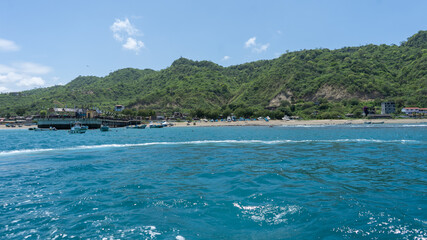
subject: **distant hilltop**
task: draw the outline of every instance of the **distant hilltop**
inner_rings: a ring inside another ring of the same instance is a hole
[[[115,71],[104,77],[88,76],[80,76],[64,86],[57,86],[7,94],[0,94],[0,116],[11,115],[37,114],[42,110],[53,107],[77,106],[96,107],[103,110],[111,110],[117,104],[123,105],[128,109],[149,109],[159,112],[182,112],[199,111],[220,113],[224,111],[253,113],[259,111],[278,111],[292,115],[297,115],[308,118],[328,114],[332,116],[348,114],[359,114],[364,105],[377,106],[383,101],[395,101],[397,109],[406,106],[427,107],[427,31],[420,31],[399,45],[368,45],[356,47],[346,47],[336,50],[322,49],[304,50],[286,53],[275,59],[257,61],[228,67],[224,67],[209,61],[194,61],[184,58],[176,59],[170,67],[159,71],[128,68]]]

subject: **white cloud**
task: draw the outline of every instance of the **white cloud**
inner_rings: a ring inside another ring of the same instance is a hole
[[[142,48],[144,47],[144,43],[143,42],[130,37],[129,37],[126,42],[127,43],[123,44],[123,48],[130,50],[133,50],[137,52]]]
[[[230,58],[230,56],[224,56],[222,60],[225,61],[229,60]]]
[[[253,51],[257,53],[259,53],[263,52],[267,50],[270,44],[268,42],[267,44],[261,45],[258,46],[253,48]]]
[[[113,38],[118,41],[122,43],[122,47],[127,50],[132,50],[138,53],[141,48],[144,48],[145,44],[134,36],[138,36],[142,35],[138,29],[131,24],[128,18],[124,20],[116,19],[114,23],[110,27],[110,29],[113,33]]]
[[[27,89],[33,87],[43,87],[46,83],[44,79],[40,76],[51,72],[52,70],[50,67],[34,63],[28,62],[23,62],[19,63],[14,63],[10,66],[0,64],[0,87],[1,91],[18,91]]]
[[[269,43],[265,44],[256,43],[256,37],[251,37],[253,38],[249,38],[245,43],[245,48],[248,48],[252,49],[252,52],[259,53],[263,52],[267,50],[270,44]]]
[[[139,34],[139,30],[133,26],[130,22],[128,18],[127,18],[124,20],[116,19],[116,20],[110,28],[113,32],[113,33],[118,34],[125,33],[130,36],[138,35]]]
[[[18,51],[20,49],[19,46],[12,41],[4,39],[1,39],[0,37],[0,51]]]
[[[253,37],[251,38],[245,42],[245,47],[248,48],[256,45],[256,37]]]
[[[19,87],[24,87],[41,86],[45,85],[45,81],[40,77],[33,76],[25,74],[15,73],[16,72],[12,72],[2,75],[0,75],[0,84],[15,85]],[[2,86],[0,86],[0,87],[4,87]]]
[[[34,75],[42,74],[46,74],[52,71],[51,67],[41,65],[39,64],[28,62],[17,62],[15,63],[14,63],[10,66],[0,64],[0,74],[4,73],[17,72],[29,74],[36,74]]]
[[[15,63],[13,66],[15,67],[21,72],[29,74],[46,74],[50,72],[51,72],[51,68],[47,66],[44,66],[39,64],[28,62],[23,62],[19,63]]]
[[[45,81],[42,78],[38,77],[34,77],[23,75],[23,77],[17,84],[17,86],[23,86],[28,87],[37,86],[41,86],[45,85]]]
[[[8,88],[0,86],[0,93],[3,93],[11,91],[8,89]]]

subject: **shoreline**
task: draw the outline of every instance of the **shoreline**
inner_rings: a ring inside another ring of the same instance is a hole
[[[338,119],[336,120],[291,120],[287,121],[283,120],[271,120],[267,122],[263,120],[252,121],[220,122],[209,122],[197,121],[195,125],[191,122],[188,126],[186,122],[172,122],[174,125],[174,127],[215,127],[238,126],[279,126],[320,125],[340,125],[363,124],[366,122],[370,122],[374,124],[384,122],[384,124],[412,124],[427,123],[427,119],[376,119],[372,120],[368,119]],[[27,129],[31,127],[37,127],[36,125],[17,127],[7,127],[1,123],[0,130],[15,129]]]
[[[384,124],[410,124],[427,123],[427,119],[378,119],[372,120],[364,119],[360,119],[346,120],[341,119],[337,120],[291,120],[287,121],[283,120],[271,120],[267,122],[263,120],[253,121],[247,121],[225,122],[197,122],[194,126],[192,121],[189,126],[186,122],[174,122],[174,127],[211,127],[234,126],[288,126],[311,125],[342,125],[359,124],[363,124],[366,122],[377,123],[384,122]]]

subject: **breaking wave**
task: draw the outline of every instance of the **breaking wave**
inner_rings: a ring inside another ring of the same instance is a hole
[[[208,140],[194,141],[172,142],[149,142],[145,143],[125,144],[105,144],[99,145],[81,146],[62,148],[31,149],[27,149],[4,151],[0,151],[0,156],[22,154],[39,153],[57,151],[63,151],[86,150],[92,149],[113,148],[142,147],[144,146],[167,145],[200,145],[219,144],[217,145],[227,144],[231,145],[232,144],[236,145],[249,144],[258,144],[275,145],[293,143],[391,143],[410,144],[414,144],[421,143],[420,141],[412,140],[391,140],[369,139],[347,139],[325,140],[312,140],[274,140],[270,141],[260,140]]]

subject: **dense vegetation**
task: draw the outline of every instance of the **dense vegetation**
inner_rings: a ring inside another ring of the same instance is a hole
[[[232,113],[244,117],[270,116],[282,118],[284,114],[291,115],[298,115],[305,118],[338,118],[350,113],[360,117],[363,106],[379,106],[381,101],[394,101],[399,109],[404,106],[427,107],[427,31],[420,31],[399,46],[395,45],[369,45],[357,47],[347,47],[335,50],[324,49],[306,50],[285,53],[281,57],[271,60],[264,60],[227,67],[223,67],[208,61],[194,61],[183,58],[177,60],[168,68],[158,71],[147,69],[143,70],[127,68],[113,72],[104,77],[80,76],[64,86],[57,86],[21,92],[17,94],[0,94],[0,116],[37,114],[42,110],[52,106],[63,107],[96,107],[111,112],[114,105],[121,104],[135,111],[127,111],[128,114],[146,114],[155,111],[161,114],[176,112],[190,113],[194,116],[216,117]]]

